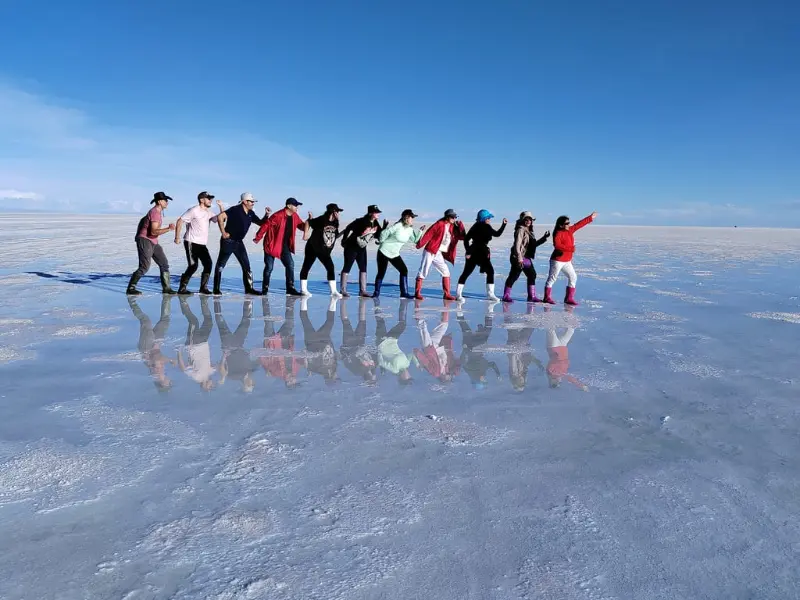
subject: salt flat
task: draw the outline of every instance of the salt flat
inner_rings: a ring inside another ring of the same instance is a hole
[[[392,285],[378,302],[353,298],[330,305],[321,270],[312,271],[312,299],[285,301],[279,268],[270,297],[245,299],[235,260],[226,268],[222,299],[161,300],[153,267],[140,299],[130,302],[123,289],[136,265],[133,216],[2,215],[0,219],[0,485],[0,598],[431,599],[784,599],[800,597],[800,471],[798,337],[800,330],[800,230],[617,227],[592,225],[576,234],[579,308],[527,306],[519,281],[513,306],[486,303],[479,273],[473,274],[464,306],[439,300],[438,281],[431,280],[424,303],[400,302]],[[499,289],[506,272],[510,232],[493,244]],[[182,248],[163,237],[175,278],[185,266]],[[568,361],[554,359],[547,347],[567,341]],[[535,260],[542,288],[549,243]],[[257,282],[263,262],[258,247],[249,246]],[[446,373],[437,371],[431,356],[446,356]],[[419,256],[411,249],[405,255],[413,275]],[[399,351],[409,362],[410,384],[402,373]]]

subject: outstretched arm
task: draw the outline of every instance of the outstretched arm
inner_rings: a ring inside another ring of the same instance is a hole
[[[549,239],[550,235],[550,231],[548,229],[542,237],[535,241],[535,244],[537,247],[543,244]]]
[[[507,225],[508,221],[508,220],[504,218],[501,225],[497,230],[493,230],[493,237],[500,237],[503,233]]]
[[[590,215],[581,220],[572,227],[572,231],[576,231],[584,227],[593,221],[597,214],[596,211]]]

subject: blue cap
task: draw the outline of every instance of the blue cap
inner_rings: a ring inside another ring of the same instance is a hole
[[[494,215],[486,209],[483,209],[478,212],[477,217],[477,221],[482,222],[487,220],[488,219],[494,218]]]

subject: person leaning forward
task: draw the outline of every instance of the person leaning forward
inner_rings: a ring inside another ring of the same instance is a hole
[[[148,271],[153,261],[155,261],[160,271],[160,278],[163,294],[176,294],[170,285],[169,263],[162,247],[158,242],[158,236],[175,229],[175,225],[171,224],[161,228],[163,211],[167,208],[169,201],[173,199],[161,191],[155,193],[150,203],[154,205],[139,222],[135,239],[137,249],[139,265],[138,269],[132,274],[127,287],[126,293],[130,295],[138,295],[142,293],[136,287],[137,283]]]
[[[221,295],[220,289],[222,272],[231,255],[235,256],[241,267],[245,294],[250,295],[262,295],[253,287],[253,276],[244,240],[251,224],[254,223],[261,226],[269,216],[269,208],[265,209],[264,218],[259,218],[253,210],[253,206],[257,201],[250,192],[245,192],[240,195],[240,203],[222,212],[218,217],[218,225],[221,232],[220,249],[214,272],[213,295]]]

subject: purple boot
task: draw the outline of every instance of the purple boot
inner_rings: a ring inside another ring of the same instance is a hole
[[[542,300],[536,296],[536,294],[535,285],[529,285],[528,288],[528,294],[527,301],[530,302],[541,302]]]
[[[511,297],[511,287],[505,287],[504,290],[504,294],[501,301],[509,303],[513,303],[513,299]]]
[[[579,306],[578,302],[577,302],[574,297],[576,291],[574,287],[566,287],[566,294],[564,302],[566,304],[574,306]]]

